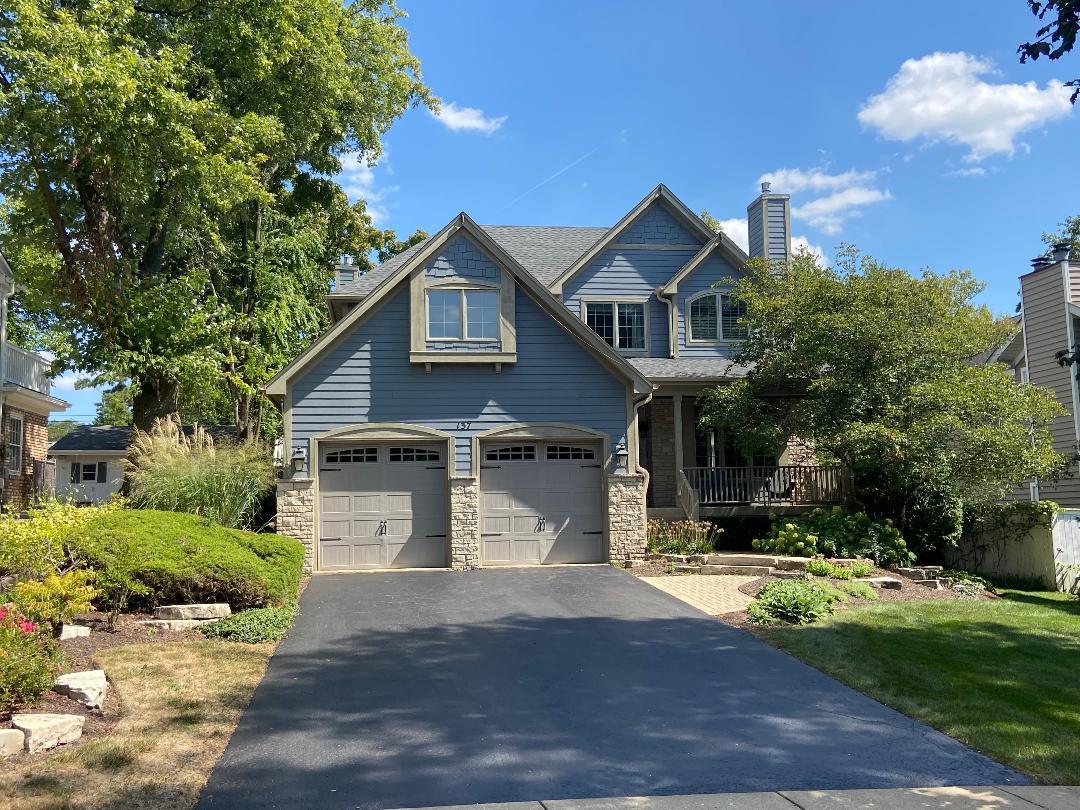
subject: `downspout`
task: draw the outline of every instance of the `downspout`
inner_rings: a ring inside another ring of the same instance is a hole
[[[677,318],[674,300],[666,295],[665,295],[662,287],[656,289],[655,295],[667,305],[668,313],[669,349],[669,358],[674,359],[678,357],[678,349]]]
[[[642,398],[634,402],[634,425],[635,431],[634,452],[634,473],[643,475],[645,480],[645,488],[647,492],[650,479],[650,475],[648,471],[640,465],[640,436],[637,430],[639,413],[639,409],[652,401],[654,395],[651,391]]]

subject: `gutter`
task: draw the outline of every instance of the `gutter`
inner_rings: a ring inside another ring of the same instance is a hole
[[[677,317],[674,300],[664,293],[664,287],[658,287],[655,291],[656,297],[667,305],[668,313],[669,347],[669,359],[678,359],[678,348]]]

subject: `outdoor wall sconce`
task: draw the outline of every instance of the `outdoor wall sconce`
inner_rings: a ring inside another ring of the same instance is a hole
[[[629,472],[628,465],[629,453],[625,441],[620,441],[615,451],[618,470],[621,471]]]
[[[295,447],[290,460],[293,472],[299,473],[303,471],[306,465],[307,457],[307,452],[305,448],[301,447]]]

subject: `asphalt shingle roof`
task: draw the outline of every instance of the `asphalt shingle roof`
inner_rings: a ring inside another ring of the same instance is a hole
[[[546,286],[553,281],[590,247],[602,238],[610,229],[601,227],[513,226],[481,226],[493,239],[539,281]],[[368,295],[388,276],[427,244],[429,240],[425,240],[384,262],[356,280],[342,286],[335,294]]]
[[[629,358],[629,362],[650,380],[686,379],[691,381],[700,380],[727,379],[744,377],[748,371],[747,367],[739,365],[727,358]]]
[[[83,425],[76,428],[50,446],[48,454],[60,454],[73,451],[88,452],[126,452],[131,441],[132,429],[128,426],[101,426]]]

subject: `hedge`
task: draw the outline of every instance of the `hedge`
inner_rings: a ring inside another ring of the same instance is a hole
[[[105,513],[77,528],[66,540],[91,568],[102,569],[115,565],[130,570],[133,578],[147,587],[149,593],[132,597],[131,606],[135,608],[174,603],[227,602],[236,610],[291,603],[297,598],[303,560],[303,546],[294,539],[274,534],[261,534],[226,528],[194,515],[150,510],[123,509]]]

